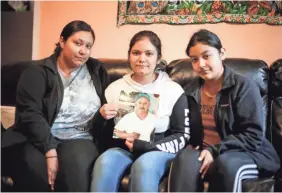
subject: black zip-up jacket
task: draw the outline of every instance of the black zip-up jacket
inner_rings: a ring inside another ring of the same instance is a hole
[[[276,172],[279,168],[279,158],[273,147],[265,136],[265,120],[262,109],[263,109],[263,102],[258,87],[253,82],[242,76],[234,72],[231,68],[224,66],[224,75],[222,88],[218,93],[216,97],[216,107],[214,113],[214,118],[217,130],[222,141],[218,144],[208,147],[214,158],[229,151],[247,152],[254,160],[258,166],[259,169],[264,169],[269,172]],[[190,112],[191,136],[190,142],[193,146],[202,145],[203,133],[203,128],[200,110],[200,88],[203,83],[203,79],[199,78],[185,88],[184,89],[187,95]]]
[[[50,57],[37,61],[33,61],[31,66],[24,71],[18,83],[16,101],[16,122],[14,130],[21,133],[38,149],[43,153],[45,153],[50,150],[57,147],[57,142],[51,133],[51,128],[61,107],[64,91],[63,85],[57,69],[57,59],[56,55],[51,55]],[[86,64],[97,93],[101,101],[102,106],[105,103],[104,94],[105,89],[108,85],[108,74],[102,63],[96,59],[89,58]],[[92,120],[92,124],[95,128],[93,130],[103,124],[102,117],[98,110],[93,119]]]

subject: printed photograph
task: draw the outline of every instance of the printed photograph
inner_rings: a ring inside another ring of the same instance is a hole
[[[134,92],[126,93],[125,91],[121,91],[119,101],[119,105],[118,114],[115,119],[115,126],[114,133],[113,137],[122,139],[131,138],[137,139],[145,141],[150,142],[154,133],[155,123],[159,101],[159,94],[153,94],[138,92]]]

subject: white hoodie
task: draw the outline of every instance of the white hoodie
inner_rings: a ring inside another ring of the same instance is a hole
[[[119,99],[121,90],[124,90],[127,94],[133,91],[138,92],[142,92],[152,94],[159,94],[160,96],[159,101],[159,105],[158,110],[156,115],[157,117],[156,125],[155,129],[155,133],[163,133],[168,129],[169,125],[169,117],[171,116],[172,110],[175,104],[178,99],[184,92],[181,86],[175,82],[170,79],[166,72],[160,71],[158,77],[154,82],[144,85],[140,84],[131,79],[132,73],[124,76],[120,79],[110,84],[107,88],[105,92],[105,96],[108,104],[118,104]]]
[[[150,151],[161,151],[173,153],[176,153],[180,150],[186,146],[190,138],[190,131],[189,112],[187,98],[181,86],[171,80],[168,75],[164,72],[160,71],[157,79],[152,83],[142,85],[132,80],[131,76],[132,74],[125,75],[124,77],[116,81],[109,85],[105,92],[105,96],[109,104],[118,104],[120,93],[123,89],[127,93],[134,92],[141,92],[153,94],[159,94],[159,107],[156,114],[157,118],[155,130],[155,133],[159,133],[163,137],[158,139],[153,142],[147,142],[139,139],[134,140],[133,149],[133,153],[141,154]],[[170,132],[164,132],[168,130]]]

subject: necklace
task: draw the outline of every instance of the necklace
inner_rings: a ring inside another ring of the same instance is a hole
[[[221,90],[222,86],[222,84],[221,86],[222,82],[218,82],[221,84],[217,84],[217,83],[211,85],[211,84],[207,86],[205,83],[201,88],[204,93],[208,98],[212,99],[216,97],[217,93]],[[214,95],[213,95],[208,92],[204,90],[207,90],[203,88],[210,88],[208,89],[212,91],[212,92],[216,91]]]
[[[204,91],[204,94],[210,98],[212,98],[216,97],[216,94],[214,95],[209,94],[208,92]]]
[[[217,91],[215,95],[211,95],[209,92],[205,91],[203,87],[201,88],[204,93],[207,97],[213,99],[211,98],[215,98],[217,93],[220,89]]]
[[[64,75],[66,75],[63,70],[58,66],[60,65],[57,65],[58,71],[59,73],[64,86],[64,88],[65,88],[71,85],[71,84],[75,79],[78,75],[82,69],[83,67],[83,65],[78,67],[78,68],[73,71],[67,76]]]

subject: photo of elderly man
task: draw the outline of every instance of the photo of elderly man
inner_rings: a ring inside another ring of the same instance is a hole
[[[134,111],[125,115],[117,124],[114,131],[115,136],[122,139],[131,138],[142,140],[150,142],[151,138],[151,135],[154,129],[155,125],[155,119],[156,119],[155,115],[150,112],[150,108],[151,104],[150,97],[147,93],[141,93],[137,96],[135,104]]]

